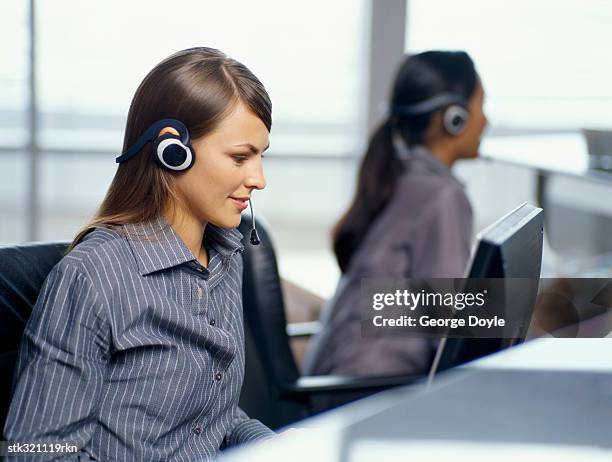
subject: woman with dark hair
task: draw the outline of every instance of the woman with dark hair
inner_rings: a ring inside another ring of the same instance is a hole
[[[462,185],[452,174],[451,167],[457,159],[477,158],[481,135],[486,125],[486,118],[483,112],[483,87],[470,57],[464,52],[430,51],[408,57],[403,62],[396,77],[392,93],[389,116],[373,135],[361,166],[354,200],[334,229],[334,250],[342,275],[335,295],[322,314],[323,331],[313,339],[305,360],[304,369],[307,374],[346,374],[362,376],[426,372],[433,353],[432,342],[422,338],[384,336],[376,338],[364,338],[361,333],[360,286],[363,277],[399,277],[409,278],[462,277],[469,258],[472,227],[472,210]]]
[[[5,429],[5,438],[15,441],[70,443],[79,447],[78,460],[200,460],[210,458],[222,447],[271,437],[274,433],[258,421],[250,419],[238,406],[245,361],[241,290],[242,280],[241,235],[236,229],[253,191],[265,188],[261,154],[268,148],[271,125],[271,102],[262,84],[244,65],[211,48],[194,48],[175,53],[152,69],[137,89],[129,111],[120,165],[96,216],[76,237],[68,254],[55,266],[47,278],[25,330],[18,361],[13,396]]]

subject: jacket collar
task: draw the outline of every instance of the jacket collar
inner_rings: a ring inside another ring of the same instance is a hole
[[[410,149],[405,157],[405,163],[408,172],[413,171],[429,172],[440,176],[449,178],[453,180],[463,187],[464,186],[453,174],[451,168],[438,159],[429,149],[421,145],[417,145],[410,148]]]

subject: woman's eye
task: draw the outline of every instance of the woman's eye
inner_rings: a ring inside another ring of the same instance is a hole
[[[247,160],[248,157],[244,155],[233,155],[232,157],[234,161],[238,164],[242,164],[243,162]]]

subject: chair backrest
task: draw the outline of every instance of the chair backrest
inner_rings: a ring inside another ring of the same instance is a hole
[[[250,244],[249,239],[252,220],[244,216],[239,229],[244,236],[243,306],[245,322],[246,356],[246,369],[240,405],[252,417],[257,418],[273,429],[306,416],[306,403],[284,400],[280,393],[286,384],[294,384],[300,375],[289,345],[289,339],[286,332],[286,321],[284,301],[273,243],[262,221],[258,220],[257,227],[261,243],[256,246]]]
[[[63,242],[34,243],[11,246],[0,247],[0,424],[3,428],[10,401],[10,395],[14,369],[21,338],[26,323],[31,313],[44,280],[50,271],[66,252],[69,243]]]

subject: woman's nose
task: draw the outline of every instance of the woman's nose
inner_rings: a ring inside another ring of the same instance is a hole
[[[266,180],[263,171],[263,166],[260,160],[246,179],[244,184],[250,189],[256,189],[260,190],[266,188]]]

